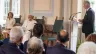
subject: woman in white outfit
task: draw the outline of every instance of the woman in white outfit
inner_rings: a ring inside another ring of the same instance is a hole
[[[14,17],[13,19],[13,14],[14,13],[10,12],[9,11],[8,16],[6,20],[5,28],[6,30],[10,30],[15,24],[16,23]]]
[[[13,17],[13,13],[11,12],[9,12],[6,20],[5,26],[5,30],[3,30],[3,35],[4,35],[9,33],[6,31],[10,31],[13,26],[14,28],[15,23],[16,23],[14,18]],[[7,35],[7,36],[8,36],[9,35]]]
[[[22,26],[24,30],[25,33],[24,34],[22,43],[23,43],[30,38],[31,34],[32,31],[35,24],[36,23],[37,23],[34,19],[33,21],[34,16],[30,15],[29,15],[27,20],[25,20],[23,25]]]

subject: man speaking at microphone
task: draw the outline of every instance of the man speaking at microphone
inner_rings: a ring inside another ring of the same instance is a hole
[[[95,13],[90,6],[90,2],[88,1],[84,1],[84,8],[86,9],[86,13],[83,20],[78,20],[83,24],[82,27],[82,32],[85,33],[85,37],[86,39],[88,35],[94,32],[94,23],[95,17]]]

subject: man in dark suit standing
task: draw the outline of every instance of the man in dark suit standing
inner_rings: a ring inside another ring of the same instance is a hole
[[[23,30],[19,27],[13,27],[10,32],[10,34],[9,43],[7,44],[2,45],[0,48],[0,54],[24,54],[24,52],[23,52],[19,49],[18,44],[19,46],[22,41],[23,35]]]
[[[76,53],[66,48],[66,43],[69,39],[68,35],[69,37],[68,32],[64,31],[66,30],[61,30],[59,34],[58,33],[57,41],[58,41],[54,47],[48,47],[46,53],[47,54],[74,54]]]
[[[90,6],[90,2],[88,1],[84,1],[84,8],[86,9],[86,13],[83,20],[79,20],[81,23],[82,21],[83,26],[82,27],[82,32],[85,33],[85,37],[86,37],[90,34],[94,32],[94,23],[95,17],[95,13],[91,7]]]

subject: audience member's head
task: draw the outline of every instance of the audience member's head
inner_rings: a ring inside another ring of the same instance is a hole
[[[21,27],[15,26],[17,27],[13,27],[10,32],[10,42],[12,43],[16,43],[18,46],[22,41],[24,32],[23,31]]]
[[[57,38],[60,43],[67,43],[65,42],[69,41],[69,35],[67,31],[65,30],[61,30],[59,33]]]
[[[86,39],[86,41],[79,46],[77,54],[96,54],[96,34],[90,34]]]
[[[78,49],[77,54],[96,54],[96,44],[92,42],[84,42],[84,43],[80,45]]]
[[[43,43],[40,39],[36,37],[32,37],[28,42],[27,48],[28,52],[28,54],[42,54],[43,50]]]
[[[43,33],[43,25],[41,24],[37,24],[39,23],[35,24],[34,28],[33,29],[33,35],[39,38],[40,38],[40,37]]]
[[[11,12],[8,13],[8,18],[13,18],[13,13]]]
[[[91,42],[89,41],[96,43],[96,34],[90,34],[86,39],[86,41],[88,41]]]
[[[90,2],[88,1],[84,1],[84,8],[86,9],[90,8]]]
[[[32,15],[28,15],[28,20],[31,21],[33,20],[34,16]]]

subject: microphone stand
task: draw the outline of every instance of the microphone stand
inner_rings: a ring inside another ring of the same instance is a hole
[[[69,20],[73,20],[73,18],[78,14],[82,12],[76,12],[78,13],[74,13],[70,16]]]

